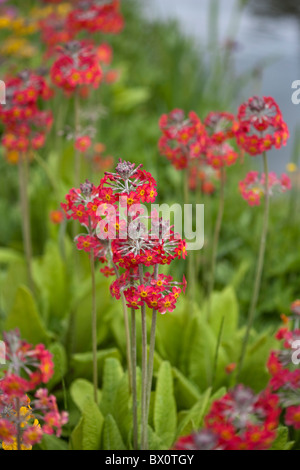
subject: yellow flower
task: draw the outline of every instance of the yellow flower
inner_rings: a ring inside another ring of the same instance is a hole
[[[292,163],[288,163],[286,166],[287,171],[291,173],[296,172],[298,170],[297,165],[291,162]]]
[[[10,27],[11,22],[11,18],[7,16],[0,16],[0,29],[6,29]]]
[[[21,57],[28,58],[32,57],[35,53],[35,49],[26,39],[22,38],[16,38],[10,37],[12,38],[9,38],[4,42],[0,48],[0,54],[7,56],[16,56]]]
[[[21,406],[19,412],[22,419],[20,426],[21,428],[25,428],[28,422],[32,419],[33,419],[33,416],[31,412],[30,401],[29,397],[27,397],[27,406]],[[6,444],[2,441],[2,448],[5,450],[18,450],[17,438],[15,437],[14,436],[12,444]],[[21,443],[21,450],[32,450],[32,446]],[[39,421],[36,419],[34,419],[33,426],[40,427]]]

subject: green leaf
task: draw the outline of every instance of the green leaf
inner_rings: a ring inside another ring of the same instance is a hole
[[[250,346],[246,355],[243,368],[240,377],[240,382],[250,387],[255,391],[258,392],[266,386],[269,380],[269,374],[266,365],[271,349],[276,349],[277,345],[277,341],[270,332],[265,332],[256,339]]]
[[[20,331],[22,338],[33,344],[42,343],[48,343],[50,336],[42,322],[31,292],[24,286],[20,286],[17,291],[14,303],[5,323],[5,329],[8,330],[18,328]]]
[[[129,386],[128,375],[129,374],[125,373],[119,382],[117,389],[115,393],[114,401],[113,406],[113,415],[119,428],[120,432],[125,443],[132,427],[132,413]]]
[[[67,272],[66,266],[61,257],[57,243],[51,240],[46,245],[44,256],[34,265],[34,277],[35,281],[46,298],[49,310],[48,313],[50,321],[53,316],[59,318],[65,317],[69,312],[70,286],[69,281],[70,277]]]
[[[196,387],[177,369],[173,367],[174,385],[174,392],[176,400],[178,410],[191,408],[200,398],[200,393]]]
[[[21,260],[23,259],[22,255],[18,252],[12,249],[6,248],[0,248],[0,264],[9,264],[13,262],[23,261]]]
[[[228,286],[221,292],[214,292],[212,296],[211,314],[209,323],[216,336],[218,335],[223,316],[224,318],[224,323],[223,327],[222,338],[225,339],[230,338],[231,336],[236,330],[238,326],[238,303],[235,292],[232,286]]]
[[[93,352],[86,352],[84,353],[77,353],[73,355],[71,361],[71,365],[74,371],[74,378],[84,378],[88,380],[92,381],[93,377],[92,371],[93,369]],[[112,357],[118,359],[122,358],[119,352],[116,348],[108,349],[97,351],[97,356],[98,374],[101,378],[104,364],[106,358]]]
[[[57,450],[61,451],[64,450],[68,450],[68,443],[62,439],[60,439],[53,435],[50,435],[44,434],[41,442],[38,447],[42,449],[40,450]]]
[[[102,414],[98,406],[90,396],[87,396],[84,402],[81,419],[77,425],[74,429],[71,436],[70,443],[72,450],[100,450],[101,441],[104,419]]]
[[[210,326],[198,315],[191,320],[184,332],[184,336],[182,342],[182,359],[180,368],[185,376],[198,387],[202,391],[206,390],[211,384],[217,344],[217,335],[215,335]],[[225,367],[228,362],[228,358],[221,344],[219,349],[218,358],[216,378],[217,385],[225,374]]]
[[[104,365],[103,379],[102,396],[100,407],[104,415],[111,414],[113,415],[114,409],[115,398],[118,388],[120,382],[124,374],[120,361],[114,358],[106,358]]]
[[[126,450],[126,447],[123,441],[121,434],[117,425],[112,415],[109,414],[105,419],[103,433],[103,442],[102,446],[103,450]]]
[[[93,399],[94,395],[94,387],[92,383],[84,379],[77,379],[73,382],[72,383],[70,387],[70,393],[73,400],[76,405],[79,409],[79,410],[83,411],[85,404],[87,400]],[[101,395],[101,393],[98,389],[98,402],[100,401]]]
[[[100,411],[98,406],[91,397],[86,397],[86,399],[83,406],[81,418],[72,433],[70,441],[70,447],[74,450],[100,450],[102,431],[104,419]]]
[[[294,441],[289,441],[289,431],[287,427],[281,426],[277,429],[277,436],[272,445],[270,449],[271,450],[289,450],[293,447],[294,443]]]
[[[170,448],[174,441],[177,423],[177,417],[176,404],[174,396],[174,392],[172,370],[170,363],[165,360],[161,365],[158,374],[156,386],[154,409],[154,426],[155,432],[161,439],[164,444],[166,444],[167,448]]]
[[[84,405],[83,412],[82,416],[83,416],[82,444],[82,450],[98,450],[100,449],[102,429],[104,421],[103,416],[98,406],[91,397],[87,397]]]
[[[116,112],[127,112],[144,103],[149,100],[150,96],[150,90],[145,87],[137,87],[133,88],[121,88],[115,91],[114,97],[112,105]]]
[[[163,441],[160,436],[157,435],[153,430],[151,426],[148,426],[148,444],[149,450],[168,450],[169,448]]]
[[[184,414],[182,414],[182,418],[177,430],[177,437],[188,435],[194,431],[199,430],[203,424],[203,420],[208,409],[211,396],[211,390],[212,389],[208,388],[197,403],[188,411]]]
[[[53,388],[56,384],[62,381],[65,374],[67,370],[67,359],[65,349],[61,343],[56,342],[51,344],[48,348],[50,352],[51,352],[53,356],[54,368],[54,373],[51,379],[47,385],[49,389]]]

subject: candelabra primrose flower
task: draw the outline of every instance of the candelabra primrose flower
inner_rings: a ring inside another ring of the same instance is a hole
[[[0,382],[0,438],[4,450],[30,450],[34,444],[40,442],[44,434],[56,434],[59,438],[63,425],[69,420],[66,412],[59,412],[54,395],[48,395],[48,390],[40,388],[34,393],[34,399],[30,400],[26,393],[32,392],[42,383],[47,383],[52,377],[54,370],[54,366],[50,352],[41,344],[34,346],[21,339],[19,331],[15,330],[4,333],[4,340],[6,347],[6,366],[4,370],[4,376]]]
[[[255,96],[250,98],[247,102],[241,105],[238,112],[238,119],[235,124],[234,129],[238,145],[248,153],[253,156],[259,155],[275,146],[277,149],[286,144],[289,134],[287,125],[284,121],[278,105],[272,97],[259,97]]]

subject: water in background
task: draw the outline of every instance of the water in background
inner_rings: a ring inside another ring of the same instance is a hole
[[[294,105],[291,100],[292,91],[291,85],[294,80],[300,80],[300,17],[289,15],[281,15],[277,16],[267,15],[259,16],[254,13],[250,2],[243,13],[237,37],[238,46],[235,53],[237,73],[242,73],[260,64],[266,65],[263,71],[261,94],[274,97],[281,109],[283,116],[289,127],[291,136],[286,147],[280,150],[274,150],[269,153],[270,169],[280,172],[285,171],[286,164],[292,159],[295,135],[300,125],[300,105]],[[158,19],[167,19],[174,18],[179,21],[182,31],[198,40],[203,44],[207,42],[208,34],[208,15],[210,0],[144,0],[146,13],[149,18]],[[236,0],[220,0],[219,31],[221,41],[225,42],[230,19]]]

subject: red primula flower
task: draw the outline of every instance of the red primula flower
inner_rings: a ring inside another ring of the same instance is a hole
[[[99,87],[102,77],[102,72],[97,55],[97,53],[93,46],[83,41],[75,41],[75,40],[64,44],[64,47],[59,48],[60,56],[53,64],[50,73],[53,83],[58,87],[63,88],[66,93],[71,94],[79,87],[91,85],[95,88]]]
[[[274,147],[279,148],[286,143],[289,136],[289,132],[286,124],[283,120],[279,107],[273,98],[269,97],[260,97],[254,96],[245,103],[240,106],[238,113],[238,119],[234,126],[234,129],[238,145],[248,153],[253,156],[260,154]]]

